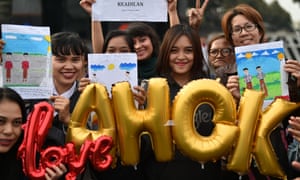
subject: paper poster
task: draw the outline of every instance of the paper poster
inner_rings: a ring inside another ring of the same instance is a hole
[[[25,99],[40,99],[49,98],[52,93],[52,77],[51,54],[50,31],[50,27],[42,27],[18,25],[1,24],[2,34],[2,38],[5,42],[2,57],[3,61],[2,74],[3,87],[9,87],[15,90]]]
[[[167,7],[167,0],[128,0],[124,1],[116,0],[97,0],[92,6],[92,19],[95,21],[132,21],[155,22],[168,22]]]
[[[111,98],[111,92],[112,84],[119,82],[126,81],[130,83],[131,88],[138,85],[137,74],[137,58],[136,53],[122,53],[118,54],[114,53],[112,54],[88,54],[88,71],[89,77],[92,82],[97,82],[106,86],[106,88]]]
[[[286,84],[286,80],[284,83],[282,80],[283,72],[281,67],[285,60],[283,42],[281,41],[275,41],[277,42],[272,42],[253,45],[238,47],[235,48],[236,60],[237,64],[238,74],[240,78],[240,89],[242,94],[246,88],[260,91],[264,91],[265,99],[271,101],[275,98],[279,96],[284,95],[285,91],[283,88],[282,84]]]

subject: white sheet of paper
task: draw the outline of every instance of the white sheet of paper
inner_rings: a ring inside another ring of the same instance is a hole
[[[50,27],[32,26],[23,25],[1,24],[2,34],[2,38],[6,43],[4,47],[2,55],[3,63],[2,76],[3,86],[11,88],[15,90],[21,95],[23,99],[48,99],[52,94],[52,74],[51,51]]]
[[[108,92],[111,98],[111,92],[112,84],[119,82],[126,81],[130,83],[131,89],[133,86],[137,86],[138,82],[137,69],[137,58],[136,53],[122,53],[118,54],[114,53],[112,54],[88,54],[88,72],[91,82],[97,82],[106,86]]]
[[[124,1],[120,0],[97,0],[92,6],[92,19],[95,21],[133,21],[156,22],[167,22],[167,0],[128,0]]]
[[[236,47],[235,50],[238,73],[240,77],[240,88],[248,88],[248,85],[246,85],[245,80],[246,75],[243,71],[244,68],[248,68],[247,79],[248,83],[246,84],[251,84],[252,89],[264,91],[266,96],[264,101],[263,108],[267,107],[276,97],[280,96],[284,96],[288,95],[287,78],[287,73],[283,69],[283,65],[285,60],[284,53],[284,48],[283,41],[273,41],[275,42],[270,42],[252,45]],[[256,67],[260,66],[262,71],[259,77]]]

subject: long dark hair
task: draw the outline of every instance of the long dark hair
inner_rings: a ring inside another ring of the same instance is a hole
[[[158,56],[160,44],[160,41],[159,37],[154,28],[153,28],[149,25],[145,23],[139,22],[135,23],[130,23],[127,29],[128,34],[133,38],[143,36],[147,36],[150,38],[153,48],[153,52],[151,56],[152,57],[154,57]]]
[[[89,51],[89,50],[85,42],[80,38],[79,34],[72,32],[58,32],[60,33],[56,33],[51,36],[51,44],[52,54],[58,56],[71,55],[72,52],[75,55],[83,55],[87,61],[87,55]]]
[[[0,155],[0,171],[1,179],[14,180],[19,180],[22,175],[22,170],[21,161],[17,159],[17,152],[20,145],[23,139],[23,131],[18,140],[15,144],[7,153],[1,154]],[[0,103],[5,100],[6,100],[17,103],[20,108],[22,116],[22,122],[25,123],[27,115],[26,114],[26,110],[24,101],[18,93],[12,89],[8,88],[0,88]]]
[[[189,26],[183,24],[179,24],[174,26],[167,30],[167,31],[162,42],[159,57],[158,55],[157,70],[158,74],[161,76],[168,77],[171,72],[172,71],[169,65],[169,58],[171,51],[172,48],[176,42],[180,37],[184,35],[188,37],[192,44],[194,56],[194,62],[191,71],[192,79],[204,78],[208,78],[209,76],[208,68],[203,55],[202,50],[200,39],[198,32],[197,32]]]
[[[107,49],[109,41],[113,38],[118,37],[124,37],[124,38],[127,43],[129,47],[131,52],[134,52],[134,44],[133,39],[129,36],[127,32],[123,30],[113,30],[107,33],[109,34],[106,35],[103,47],[103,53],[105,53]]]
[[[4,100],[9,100],[9,101],[17,103],[21,110],[22,116],[22,122],[25,123],[26,119],[26,112],[24,100],[22,98],[16,91],[10,88],[1,88],[0,86],[0,103]]]

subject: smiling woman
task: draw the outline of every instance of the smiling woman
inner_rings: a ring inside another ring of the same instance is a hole
[[[8,179],[17,180],[22,179],[23,175],[21,164],[21,160],[17,160],[17,154],[18,148],[23,138],[21,125],[25,122],[26,118],[25,105],[21,97],[14,90],[7,88],[0,88],[0,169],[1,179]]]
[[[187,25],[179,24],[173,26],[166,32],[161,45],[161,50],[159,53],[158,58],[157,71],[160,77],[166,78],[168,83],[170,96],[169,97],[169,102],[171,103],[176,100],[177,94],[183,87],[194,80],[204,78],[209,78],[209,72],[206,71],[206,64],[201,49],[201,44],[199,40],[200,38],[197,31],[189,26]],[[176,145],[176,148],[174,158],[168,162],[159,162],[152,156],[148,155],[149,151],[146,147],[153,147],[145,135],[144,138],[145,143],[140,143],[146,146],[141,148],[146,151],[140,152],[147,154],[143,156],[149,158],[140,163],[141,167],[145,172],[146,179],[187,179],[191,180],[195,179],[220,179],[221,173],[220,161],[213,162],[209,162],[201,164],[195,160],[184,155]],[[213,117],[213,111],[209,104],[206,104],[197,108],[196,116],[193,119],[193,125],[196,129],[197,133],[203,136],[209,136],[214,128],[211,117]]]
[[[261,15],[257,10],[250,6],[246,4],[240,4],[226,11],[222,18],[222,28],[227,39],[234,47],[238,47],[242,46],[259,44],[264,42],[265,30],[264,25],[264,21]],[[288,119],[283,119],[282,124],[273,131],[270,136],[270,143],[274,146],[274,150],[278,157],[278,162],[289,180],[292,176],[290,167],[287,156],[287,149],[283,147],[289,142],[282,134],[285,134],[288,123]],[[290,100],[295,102],[299,93],[300,77],[299,73],[300,65],[298,61],[290,59],[286,61],[283,67],[283,70],[290,75],[295,77],[294,80],[288,80],[289,93]],[[237,102],[240,102],[241,95],[240,92],[239,76],[235,75],[229,77],[226,86],[235,98]],[[251,165],[251,172],[259,172],[254,174],[255,178],[259,179],[266,178],[264,174],[257,171],[255,166]],[[244,28],[250,24],[256,24],[255,28]],[[251,83],[247,87],[251,88]],[[240,31],[235,31],[238,29]]]

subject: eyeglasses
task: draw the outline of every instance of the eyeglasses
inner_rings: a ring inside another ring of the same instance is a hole
[[[257,25],[258,24],[247,23],[243,26],[234,26],[232,29],[232,34],[239,34],[241,33],[243,29],[247,32],[250,32],[256,29]]]
[[[213,57],[217,57],[219,53],[223,56],[225,57],[229,56],[232,52],[233,50],[230,48],[224,48],[220,49],[210,49],[208,53],[209,55],[209,56]]]

